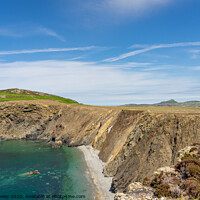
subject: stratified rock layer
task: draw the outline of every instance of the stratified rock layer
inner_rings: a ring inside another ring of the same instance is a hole
[[[15,139],[44,139],[48,141],[53,141],[71,146],[87,145],[91,145],[96,149],[100,150],[99,156],[101,160],[107,163],[104,168],[104,174],[107,176],[113,176],[112,190],[116,192],[125,192],[130,184],[137,181],[141,181],[146,177],[150,178],[157,169],[163,167],[175,164],[179,150],[196,142],[200,142],[200,114],[197,112],[174,113],[170,112],[156,112],[125,110],[98,107],[75,105],[68,105],[50,101],[22,101],[14,102],[0,103],[0,140]]]

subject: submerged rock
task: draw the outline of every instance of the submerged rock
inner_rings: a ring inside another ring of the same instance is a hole
[[[34,172],[31,171],[25,174],[29,175],[36,175],[41,173],[37,170],[33,171]]]

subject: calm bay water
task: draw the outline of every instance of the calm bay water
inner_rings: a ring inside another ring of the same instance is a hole
[[[93,195],[93,189],[90,181],[86,177],[86,167],[81,154],[77,149],[73,148],[63,147],[59,149],[53,149],[48,145],[37,141],[4,141],[0,143],[0,200],[8,198],[5,196],[8,195],[10,199],[34,199],[38,200],[45,199],[71,199],[75,200],[78,199],[91,200]],[[25,175],[25,172],[39,170],[40,174],[38,175]]]

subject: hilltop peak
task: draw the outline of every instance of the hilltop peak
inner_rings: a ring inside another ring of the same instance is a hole
[[[179,103],[173,99],[171,99],[166,101],[160,102],[163,103]]]
[[[34,91],[24,89],[14,88],[9,88],[11,89],[0,90],[0,93],[16,94],[31,95],[48,96],[52,96],[51,95],[46,93]]]
[[[65,103],[72,104],[78,104],[78,102],[74,100],[58,96],[49,94],[47,93],[40,92],[23,89],[15,88],[12,88],[8,89],[0,90],[0,102],[5,101],[23,100],[36,100],[40,99],[47,100],[53,100]]]

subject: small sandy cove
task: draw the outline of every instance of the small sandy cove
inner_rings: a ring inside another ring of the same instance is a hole
[[[94,196],[94,200],[113,200],[114,198],[114,193],[110,192],[110,189],[112,181],[112,177],[105,177],[103,173],[103,171],[104,163],[99,159],[98,155],[99,151],[94,151],[94,149],[90,146],[81,146],[77,148],[82,151],[84,155],[84,158],[86,162],[88,169],[89,173],[94,184],[96,188],[96,192],[97,194],[95,198]]]

